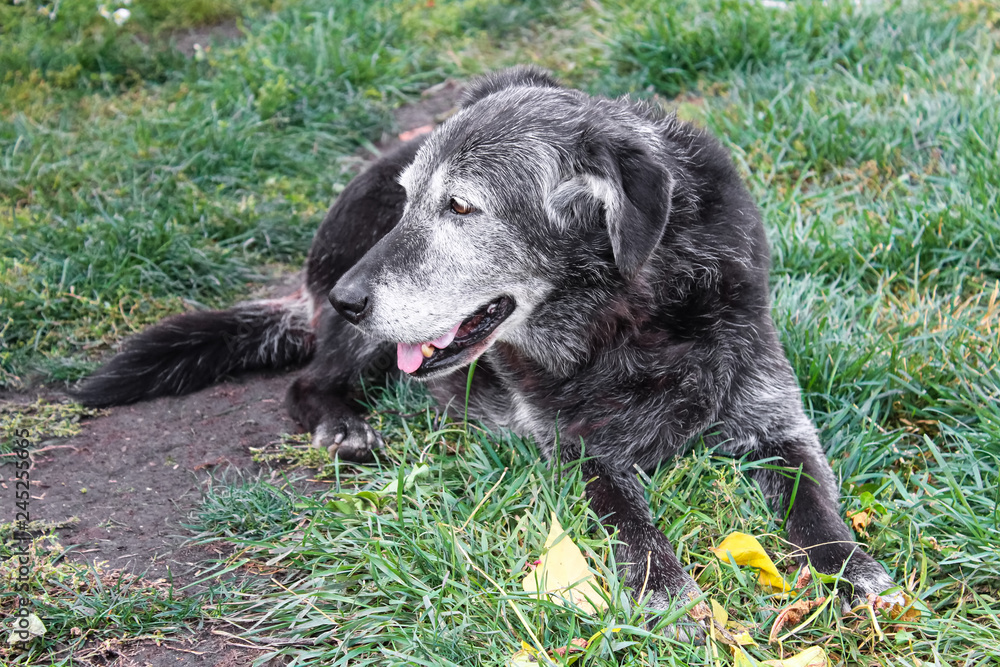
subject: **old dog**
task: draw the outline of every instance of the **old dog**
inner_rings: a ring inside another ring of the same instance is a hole
[[[235,371],[309,363],[287,392],[288,409],[319,445],[347,460],[367,460],[380,442],[348,397],[362,375],[400,371],[425,381],[441,405],[465,405],[466,369],[475,360],[469,414],[534,438],[544,455],[581,464],[592,509],[618,536],[616,557],[627,587],[648,592],[647,607],[667,609],[701,592],[653,521],[635,469],[651,469],[679,452],[695,436],[749,461],[768,460],[776,464],[751,471],[800,553],[820,572],[843,575],[859,600],[900,599],[888,574],[853,539],[840,514],[837,482],[824,454],[770,317],[769,254],[761,219],[727,152],[707,133],[640,101],[605,99],[562,87],[545,71],[522,67],[485,76],[469,87],[459,111],[428,137],[416,139],[387,154],[349,184],[327,214],[310,250],[302,287],[290,297],[243,303],[226,310],[176,315],[127,341],[120,352],[74,391],[83,403],[100,406],[193,391]]]

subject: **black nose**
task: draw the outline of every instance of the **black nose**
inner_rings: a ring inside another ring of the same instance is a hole
[[[329,298],[336,311],[353,324],[358,324],[368,313],[369,300],[367,290],[356,283],[350,282],[346,284],[338,284],[330,291]]]

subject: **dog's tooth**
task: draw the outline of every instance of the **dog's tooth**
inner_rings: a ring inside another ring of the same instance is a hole
[[[427,358],[431,357],[434,352],[435,348],[429,343],[423,343],[421,346],[421,352],[424,357]]]

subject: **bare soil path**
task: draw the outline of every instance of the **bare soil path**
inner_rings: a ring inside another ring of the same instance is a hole
[[[107,568],[119,569],[153,580],[167,577],[179,587],[196,580],[199,571],[224,554],[216,549],[186,544],[192,533],[183,526],[200,501],[203,489],[228,470],[236,469],[247,475],[269,474],[252,461],[250,449],[272,443],[280,433],[296,431],[296,425],[287,417],[282,403],[289,375],[275,374],[248,376],[228,381],[188,396],[162,398],[116,409],[83,425],[81,433],[36,456],[33,466],[32,518],[54,523],[73,522],[56,532],[74,561],[105,562]],[[113,644],[96,664],[128,666],[247,665],[260,653],[234,647],[230,641],[207,631],[191,637],[178,637],[159,646],[151,642]]]

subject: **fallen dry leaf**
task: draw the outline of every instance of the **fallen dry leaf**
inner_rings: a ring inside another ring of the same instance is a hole
[[[867,527],[871,522],[874,516],[874,513],[870,507],[856,512],[847,511],[847,516],[851,521],[851,525],[855,531],[863,535],[868,536]]]
[[[568,646],[563,646],[550,650],[547,657],[557,656],[561,658],[560,664],[571,665],[575,663],[592,643],[608,632],[617,633],[621,631],[620,627],[603,628],[586,640],[579,638],[575,638],[570,641]],[[533,667],[547,662],[545,654],[522,640],[521,649],[508,658],[507,667]]]
[[[778,660],[769,660],[759,663],[771,667],[828,667],[829,663],[823,647],[813,646],[789,658]]]
[[[733,652],[734,663],[734,667],[759,667],[760,663],[751,657],[743,650],[737,646],[732,646],[731,648]]]
[[[564,657],[569,653],[574,653],[583,652],[588,647],[589,643],[588,641],[581,638],[573,638],[570,642],[568,647],[564,646],[552,650],[552,653]]]
[[[597,578],[589,568],[580,550],[565,532],[553,511],[551,519],[551,528],[545,543],[545,551],[536,567],[523,578],[522,585],[525,591],[531,593],[547,593],[550,600],[565,606],[570,602],[589,614],[606,608],[607,604],[601,594]]]
[[[800,600],[786,607],[780,611],[775,620],[769,635],[769,643],[776,643],[780,632],[787,626],[794,628],[814,609],[822,604],[826,601],[826,597],[821,597],[814,600]]]
[[[755,643],[746,627],[736,622],[729,619],[728,611],[714,599],[709,599],[711,607],[711,618],[715,626],[721,630],[719,638],[724,644],[744,646],[751,645],[755,645]],[[705,620],[696,615],[692,614],[697,620]]]
[[[794,592],[791,586],[787,584],[759,543],[754,537],[743,533],[735,532],[726,537],[717,548],[710,549],[722,562],[729,562],[729,554],[737,565],[753,567],[758,570],[758,580],[761,584],[770,588],[774,591],[789,593]]]
[[[896,621],[912,621],[920,618],[921,612],[916,605],[912,606],[913,598],[905,593],[901,593],[904,602],[900,603],[894,596],[888,597],[883,597],[875,595],[871,595],[868,599],[869,603],[875,611],[887,611],[889,616]]]
[[[26,616],[26,622],[22,625],[18,620],[8,639],[8,644],[13,644],[30,641],[36,637],[43,636],[47,630],[44,624],[39,617],[32,613]]]
[[[729,620],[728,611],[713,598],[709,599],[711,607],[713,620],[720,626],[725,627]]]

